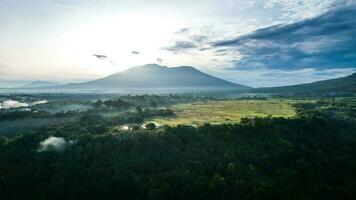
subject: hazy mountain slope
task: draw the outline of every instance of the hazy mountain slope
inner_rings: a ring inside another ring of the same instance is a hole
[[[321,94],[344,93],[356,93],[356,73],[353,74],[345,77],[327,80],[314,82],[312,83],[303,84],[288,86],[277,87],[263,88],[259,88],[252,90],[255,92],[271,93],[298,94]]]
[[[188,67],[186,66],[169,68],[155,64],[149,64],[142,66],[134,67],[122,72],[117,73],[100,79],[82,83],[75,83],[66,85],[64,86],[69,88],[98,89],[125,89],[142,88],[140,89],[149,88],[218,88],[248,89],[249,87],[226,81],[204,73],[192,67]]]
[[[40,87],[44,87],[55,86],[60,85],[60,83],[45,81],[36,81],[32,82],[23,86],[20,87],[23,88],[27,88]]]

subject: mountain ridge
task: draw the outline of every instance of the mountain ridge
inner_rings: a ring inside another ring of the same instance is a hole
[[[60,83],[48,81],[34,81],[32,82],[27,84],[20,87],[21,88],[28,88],[39,87],[43,87],[56,86],[61,85]]]
[[[246,86],[230,82],[205,73],[193,67],[189,66],[169,67],[156,64],[145,64],[147,65],[133,67],[121,72],[115,73],[105,77],[81,83],[73,83],[64,85],[60,87],[75,89],[79,88],[90,89],[160,89],[176,88],[189,89],[235,89],[239,90],[246,89],[250,89],[251,87]]]
[[[257,88],[251,90],[254,92],[261,93],[265,93],[288,94],[325,94],[352,93],[356,93],[356,73],[343,77],[325,80],[317,81],[313,82],[287,86],[271,87]]]
[[[132,67],[124,71],[115,73],[99,79],[78,83],[72,83],[60,85],[36,87],[21,87],[23,88],[34,89],[69,90],[73,89],[86,90],[101,90],[131,92],[152,92],[157,90],[166,91],[175,91],[210,90],[225,90],[252,93],[290,94],[309,94],[321,95],[330,94],[343,94],[356,93],[356,73],[344,77],[294,85],[273,87],[265,87],[255,88],[230,82],[205,73],[193,67],[189,66],[168,67],[155,64],[147,64],[145,65]],[[34,81],[33,83],[53,83],[46,81]]]

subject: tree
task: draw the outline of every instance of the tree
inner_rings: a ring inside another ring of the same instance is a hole
[[[139,125],[135,125],[133,126],[132,126],[131,130],[136,131],[140,129],[140,126]]]
[[[94,104],[95,107],[101,107],[103,104],[102,100],[98,99],[100,100],[97,100]]]
[[[142,113],[143,109],[142,111],[142,108],[139,106],[136,107],[136,112],[138,113]]]
[[[145,126],[147,130],[154,130],[156,128],[156,124],[151,122],[152,123],[147,123]]]

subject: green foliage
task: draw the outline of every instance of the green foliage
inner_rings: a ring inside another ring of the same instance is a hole
[[[137,131],[140,130],[140,126],[139,125],[135,125],[131,127],[132,132],[133,131]]]
[[[138,113],[142,113],[143,109],[142,111],[142,108],[139,106],[136,107],[136,112]]]
[[[120,131],[114,134],[99,130],[100,135],[87,133],[90,126],[100,124],[105,126],[105,121],[99,116],[92,115],[83,117],[80,122],[58,127],[45,128],[36,133],[23,135],[12,139],[0,139],[0,190],[2,199],[255,199],[356,199],[356,125],[347,121],[332,119],[316,115],[305,116],[293,119],[275,118],[265,118],[243,119],[241,124],[212,125],[208,124],[198,127],[180,125],[176,127],[167,126],[153,130]],[[74,143],[59,151],[38,152],[40,142],[51,136],[62,137]]]
[[[294,106],[299,116],[320,115],[337,119],[342,119],[354,121],[356,120],[356,98],[344,97],[342,98],[319,98],[317,101],[313,102],[307,102],[294,104]]]
[[[156,128],[156,124],[154,123],[147,123],[145,126],[147,130],[154,130]]]
[[[355,115],[356,103],[354,98],[326,98],[290,100],[247,98],[237,101],[201,101],[190,104],[180,104],[182,113],[173,106],[175,113],[164,106],[185,102],[192,102],[200,98],[179,96],[139,95],[102,98],[112,100],[95,100],[83,95],[80,101],[86,100],[93,108],[85,111],[33,112],[26,113],[16,109],[0,111],[0,120],[3,115],[0,126],[10,121],[50,118],[59,121],[54,126],[47,122],[39,128],[23,131],[23,135],[11,138],[0,138],[0,187],[1,199],[356,199],[356,134]],[[206,124],[196,127],[184,125],[156,127],[154,123],[146,125],[147,130],[141,129],[141,124],[156,117],[173,120],[179,116],[194,118],[204,113],[203,123],[222,115],[226,116],[218,123],[226,122],[229,117],[233,117],[234,112],[245,113],[236,117],[241,121],[238,125],[229,120],[230,124]],[[60,137],[72,143],[59,149],[39,152],[42,142],[51,136]],[[53,101],[58,98],[75,102],[72,96],[59,95],[51,97]],[[117,128],[123,125],[131,128],[127,131]],[[293,118],[286,119],[278,116],[289,116]],[[69,119],[59,123],[62,118]],[[203,112],[197,113],[198,108]]]
[[[97,107],[102,107],[103,105],[110,108],[121,109],[127,109],[135,105],[131,103],[120,99],[113,100],[109,100],[103,101],[99,99],[99,100],[94,103],[94,106]]]
[[[24,111],[17,110],[13,111],[5,112],[0,112],[0,123],[1,121],[12,120],[24,118],[41,118],[50,117],[51,115],[50,113],[43,111],[35,111],[37,112],[29,111]]]

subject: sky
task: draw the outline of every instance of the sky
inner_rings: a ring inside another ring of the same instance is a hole
[[[0,87],[38,80],[60,82],[64,83],[85,81],[103,77],[132,67],[149,63],[156,63],[170,67],[179,66],[193,66],[202,71],[230,81],[255,87],[288,85],[346,76],[356,71],[356,0],[214,0],[178,1],[160,0],[140,1],[105,0],[101,1],[89,0],[0,0]]]

